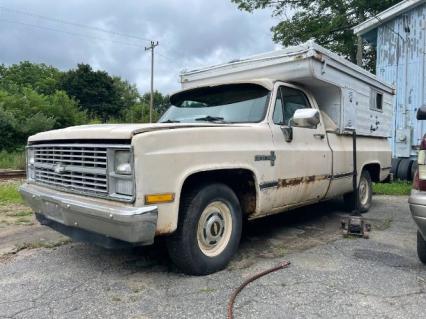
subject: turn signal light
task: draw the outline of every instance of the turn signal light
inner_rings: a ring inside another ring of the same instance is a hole
[[[174,200],[174,193],[165,193],[163,194],[151,194],[145,195],[145,204],[151,204],[166,203],[173,202]]]

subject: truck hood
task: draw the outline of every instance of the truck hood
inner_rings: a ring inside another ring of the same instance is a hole
[[[201,127],[226,126],[231,125],[236,126],[236,124],[225,124],[203,123],[152,123],[150,124],[100,124],[76,126],[70,127],[63,129],[53,130],[39,133],[29,137],[28,142],[44,141],[49,140],[59,140],[82,139],[131,139],[134,135],[146,132],[169,129],[175,129]]]

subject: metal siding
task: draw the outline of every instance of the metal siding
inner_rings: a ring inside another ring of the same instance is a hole
[[[426,103],[425,91],[426,91],[425,71],[426,47],[425,39],[426,3],[413,9],[378,27],[377,38],[377,54],[376,73],[379,78],[396,86],[396,95],[393,108],[394,109],[392,135],[391,140],[393,156],[404,156],[400,147],[397,148],[395,136],[404,132],[411,132],[411,136],[408,136],[409,141],[406,145],[408,155],[416,155],[415,148],[418,144],[426,129],[426,125],[415,120],[417,108]],[[410,29],[409,33],[404,32],[404,15],[407,15],[406,21]]]

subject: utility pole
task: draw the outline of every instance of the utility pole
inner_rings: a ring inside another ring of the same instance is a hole
[[[154,97],[154,83],[153,85],[154,79],[154,48],[160,44],[158,43],[160,42],[156,41],[157,42],[151,41],[151,45],[149,47],[145,47],[145,51],[151,50],[151,88],[150,101],[150,105],[149,120],[151,124],[152,122],[152,116]]]

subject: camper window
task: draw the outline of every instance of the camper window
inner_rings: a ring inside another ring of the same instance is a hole
[[[379,92],[372,90],[372,94],[370,104],[372,109],[380,111],[384,110],[383,109],[383,94]]]

